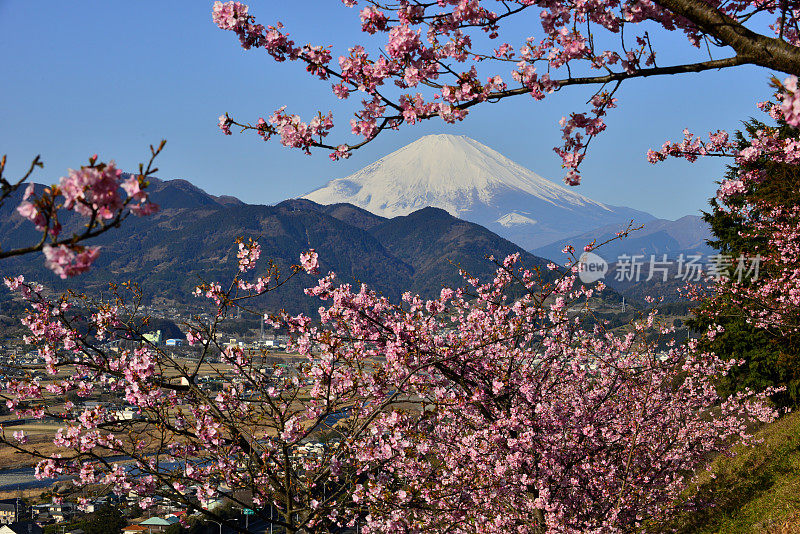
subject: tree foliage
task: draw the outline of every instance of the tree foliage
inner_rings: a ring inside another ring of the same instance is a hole
[[[717,394],[718,379],[738,363],[727,354],[708,353],[698,342],[676,343],[654,312],[632,323],[626,332],[612,332],[601,319],[582,324],[589,298],[602,287],[577,286],[571,269],[554,279],[520,264],[517,254],[496,260],[494,276],[484,281],[462,271],[463,284],[428,299],[407,292],[398,304],[363,286],[339,284],[330,272],[305,292],[322,300],[317,318],[281,313],[266,320],[289,333],[300,361],[268,366],[260,351],[221,342],[218,327],[232,312],[261,314],[247,306],[251,300],[283,286],[298,273],[317,273],[317,253],[309,249],[288,272],[271,263],[255,272],[262,250],[255,240],[238,241],[237,274],[229,283],[204,282],[193,293],[215,305],[211,321],[198,317],[186,325],[188,342],[199,349],[199,359],[185,360],[148,341],[137,322],[137,295],[127,299],[122,285],[104,301],[74,293],[54,297],[21,276],[6,278],[5,284],[27,302],[26,341],[37,348],[44,380],[29,371],[8,379],[0,394],[19,417],[60,417],[65,423],[54,435],[55,455],[29,445],[24,431],[0,435],[0,442],[37,458],[39,477],[72,476],[79,487],[110,486],[119,492],[136,491],[144,508],[154,505],[156,496],[165,496],[216,521],[227,521],[208,504],[219,497],[254,510],[290,532],[325,532],[359,524],[368,532],[631,532],[667,516],[693,470],[737,440],[747,443],[749,425],[776,417],[760,395],[741,389],[724,399]],[[710,4],[699,0],[644,2],[497,2],[498,14],[487,9],[488,2],[462,1],[384,5],[372,1],[360,12],[365,33],[386,35],[384,51],[371,58],[363,46],[352,47],[334,69],[327,47],[294,44],[280,26],[261,27],[240,2],[214,3],[213,18],[219,27],[236,32],[245,48],[263,48],[276,60],[300,60],[312,75],[334,82],[336,96],[366,95],[350,127],[362,140],[351,145],[325,143],[334,119],[321,113],[306,123],[282,109],[252,125],[222,116],[219,125],[226,134],[236,125],[305,150],[323,146],[339,159],[386,129],[438,116],[447,122],[462,120],[473,105],[526,94],[538,99],[570,85],[600,85],[587,113],[574,113],[562,123],[565,144],[557,149],[573,185],[590,140],[603,130],[619,84],[632,78],[752,64],[800,74],[795,4],[768,2]],[[706,142],[691,135],[648,154],[653,163],[674,155],[692,160],[710,155],[735,157],[740,168],[720,184],[719,200],[731,217],[718,223],[731,248],[763,253],[769,277],[724,278],[713,297],[743,313],[744,324],[768,335],[795,335],[800,297],[798,203],[776,201],[788,192],[763,185],[800,162],[800,145],[780,127],[761,126],[733,142],[725,132],[712,132]],[[52,269],[68,277],[88,268],[96,251],[58,242],[57,209],[70,209],[96,223],[120,224],[128,210],[147,212],[146,171],[124,182],[114,166],[94,160],[58,185],[35,196],[32,189],[18,210],[42,232],[42,242],[27,251],[46,250]],[[657,66],[649,26],[685,33],[691,45],[734,51],[721,59]],[[480,32],[497,39],[508,21],[534,13],[543,33],[485,48]],[[792,76],[781,87],[782,104],[764,108],[788,127],[800,125],[800,92]],[[123,397],[127,405],[79,405],[71,400],[105,393]],[[477,71],[491,64],[510,66],[513,87],[494,71],[482,82]],[[725,332],[716,310],[704,331],[704,343]],[[764,12],[774,18],[775,38],[752,30]],[[732,222],[749,231],[734,240]],[[1,184],[5,196],[23,181]],[[402,92],[394,98],[385,91],[392,83]],[[225,524],[244,533],[242,524]]]
[[[93,512],[87,519],[83,521],[81,527],[85,534],[119,534],[123,528],[127,525],[127,521],[118,507],[111,505],[103,505]]]
[[[105,504],[89,514],[79,519],[71,521],[66,524],[58,524],[46,525],[44,528],[44,534],[57,534],[69,530],[81,529],[85,534],[120,534],[122,530],[128,523],[124,517],[121,510],[116,506]]]
[[[790,301],[787,306],[776,301],[773,292],[758,291],[766,284],[779,283],[779,292],[792,293],[791,284],[787,286],[786,273],[795,271],[798,265],[791,249],[797,238],[787,236],[782,214],[772,223],[776,209],[793,210],[800,204],[800,169],[794,162],[776,161],[767,153],[747,161],[741,161],[729,167],[723,182],[738,184],[733,194],[719,196],[710,200],[711,211],[704,213],[704,220],[709,223],[714,238],[708,243],[730,258],[763,256],[756,281],[743,280],[744,289],[731,291],[730,283],[723,283],[713,297],[702,302],[689,326],[703,332],[714,325],[718,326],[719,333],[702,341],[703,348],[717,353],[734,355],[743,362],[721,380],[721,392],[726,395],[748,388],[782,387],[786,388],[772,397],[781,406],[796,406],[800,398],[800,336],[796,330],[797,320],[796,303]],[[739,150],[747,150],[764,130],[774,130],[775,139],[795,144],[800,131],[783,123],[776,128],[752,119],[735,138]],[[731,264],[726,269],[729,277],[736,280],[735,265]],[[758,319],[769,311],[777,312],[765,320]],[[755,173],[752,179],[741,181],[740,176]],[[787,238],[791,240],[778,250],[778,242]]]
[[[306,292],[323,300],[318,323],[305,316],[277,315],[269,322],[292,333],[291,349],[302,355],[300,364],[267,366],[257,352],[221,342],[215,334],[218,323],[259,294],[285,284],[277,271],[248,280],[261,255],[258,243],[242,241],[238,253],[240,274],[229,284],[209,283],[197,287],[196,295],[210,299],[217,308],[214,321],[189,324],[188,340],[201,348],[200,360],[179,360],[131,330],[133,313],[121,297],[113,302],[88,302],[86,298],[49,301],[38,286],[18,278],[6,282],[29,302],[31,311],[24,321],[51,377],[45,382],[22,377],[9,382],[3,395],[21,416],[65,416],[67,423],[53,441],[63,450],[57,457],[29,449],[24,432],[2,437],[3,443],[39,457],[38,472],[44,476],[71,475],[82,486],[102,484],[141,495],[140,506],[152,506],[151,496],[163,495],[220,522],[225,520],[205,504],[222,497],[241,507],[253,506],[265,521],[268,509],[277,524],[292,532],[323,532],[359,522],[372,532],[509,532],[624,532],[669,512],[669,504],[686,484],[685,473],[745,435],[748,422],[770,420],[775,414],[750,394],[719,400],[712,384],[729,364],[688,344],[662,343],[672,330],[653,314],[637,321],[629,335],[614,334],[599,323],[586,330],[571,309],[586,307],[589,296],[601,288],[573,287],[576,277],[569,271],[553,282],[519,265],[517,255],[498,262],[494,279],[483,282],[465,273],[462,289],[443,289],[439,298],[426,300],[408,293],[398,305],[362,286],[337,285],[331,272]],[[138,412],[136,419],[121,418],[113,406],[85,407],[42,401],[75,390],[83,397],[105,390],[120,393]],[[315,272],[319,265],[315,251],[304,253],[293,272]],[[98,342],[122,337],[141,341],[138,348],[111,348]],[[120,454],[135,460],[135,470],[127,469],[106,459]],[[209,377],[225,385],[216,393],[205,386]],[[221,353],[222,364],[211,364],[208,355]],[[77,322],[91,324],[88,332],[75,330]],[[95,310],[80,319],[72,310]]]

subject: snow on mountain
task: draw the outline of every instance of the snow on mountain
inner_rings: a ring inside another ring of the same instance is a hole
[[[403,216],[428,206],[439,207],[459,218],[480,224],[528,250],[599,226],[633,219],[641,222],[652,219],[651,215],[633,209],[610,206],[597,202],[544,178],[514,162],[491,148],[465,136],[440,134],[426,136],[388,155],[347,177],[334,180],[303,197],[321,204],[350,203],[384,217]]]
[[[537,224],[537,221],[523,215],[513,212],[505,215],[500,218],[495,222],[507,228],[509,228],[515,225],[526,224]]]

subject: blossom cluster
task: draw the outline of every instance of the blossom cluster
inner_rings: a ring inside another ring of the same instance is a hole
[[[368,142],[383,130],[437,117],[449,124],[464,119],[474,105],[526,94],[538,101],[568,85],[593,85],[601,87],[589,101],[589,111],[572,113],[561,119],[563,144],[555,148],[566,171],[565,182],[573,186],[581,182],[579,169],[591,140],[605,130],[607,111],[617,106],[613,95],[623,80],[661,73],[647,24],[684,33],[691,47],[699,47],[705,37],[702,26],[653,2],[576,2],[558,0],[544,4],[525,1],[464,0],[440,2],[386,4],[377,0],[366,0],[358,13],[362,31],[382,44],[379,53],[371,54],[362,44],[354,44],[335,61],[328,45],[310,44],[299,45],[290,40],[280,21],[269,27],[257,24],[247,5],[234,1],[214,3],[212,17],[219,28],[236,33],[244,49],[263,48],[275,61],[300,61],[309,73],[322,80],[333,80],[332,93],[341,100],[356,92],[362,93],[361,108],[355,111],[350,130],[359,138],[357,142],[328,144],[322,137],[311,138],[303,134],[309,123],[280,109],[277,113],[298,133],[281,134],[281,143],[307,151],[314,147],[332,150],[330,157],[335,160]],[[737,2],[719,5],[720,12],[745,24],[754,12],[782,13],[772,27],[786,42],[795,43],[798,37],[793,27],[796,10],[781,8],[777,0]],[[792,125],[800,115],[800,100],[793,77],[784,82],[785,96],[782,105]],[[232,124],[255,130],[267,139],[276,132],[270,129],[267,136],[263,125],[237,123],[225,115],[220,118],[220,129],[228,135]],[[523,26],[530,35],[509,36],[508,18],[530,18]],[[707,68],[701,63],[686,69]],[[392,85],[400,90],[395,96],[391,93]],[[354,7],[358,2],[347,0],[345,4]],[[333,126],[331,115],[325,133]]]
[[[22,201],[16,208],[17,213],[34,224],[35,228],[51,238],[52,243],[43,243],[41,247],[44,254],[46,266],[62,279],[87,271],[99,255],[100,246],[82,246],[78,241],[100,234],[117,224],[129,214],[145,217],[158,211],[158,205],[150,201],[146,188],[148,184],[146,177],[151,172],[127,175],[117,168],[114,162],[101,163],[95,155],[90,158],[90,164],[77,170],[70,169],[67,175],[61,178],[58,185],[45,188],[37,193],[37,189],[32,183],[27,186]],[[89,220],[81,233],[76,233],[71,239],[58,240],[63,228],[59,218],[64,209]],[[161,150],[163,143],[158,150],[153,149],[153,158]]]
[[[40,287],[17,277],[5,283],[30,303],[28,342],[36,346],[53,378],[46,384],[27,378],[11,378],[1,393],[18,413],[45,393],[76,391],[83,397],[103,388],[119,392],[140,415],[137,421],[118,420],[113,410],[97,407],[73,413],[53,441],[64,452],[42,459],[36,471],[41,477],[69,475],[82,485],[103,484],[140,494],[146,507],[157,493],[204,502],[226,495],[226,488],[249,487],[258,506],[270,505],[284,523],[310,529],[361,524],[366,532],[452,531],[453,525],[470,524],[486,532],[624,532],[665,511],[684,486],[683,473],[703,464],[712,452],[724,450],[736,439],[747,441],[747,421],[768,421],[776,415],[753,395],[720,400],[713,387],[718,375],[736,363],[698,352],[692,343],[659,349],[650,341],[649,332],[670,333],[654,313],[636,323],[631,333],[619,336],[599,324],[585,329],[569,309],[585,305],[601,287],[576,286],[574,273],[542,275],[521,266],[518,254],[497,261],[495,276],[484,282],[464,273],[464,287],[443,289],[431,300],[407,292],[398,304],[362,285],[337,284],[331,272],[305,291],[323,301],[318,320],[281,313],[268,321],[290,333],[289,349],[304,359],[294,367],[267,366],[247,348],[222,344],[215,330],[231,309],[284,283],[269,264],[270,287],[253,288],[238,278],[259,268],[258,243],[240,240],[236,251],[239,269],[233,284],[207,283],[196,289],[219,309],[209,323],[191,323],[187,337],[203,359],[213,346],[225,367],[218,370],[223,386],[215,392],[202,388],[192,370],[140,335],[121,304],[50,302]],[[159,463],[137,429],[149,425],[162,436]],[[319,255],[313,249],[303,253],[293,272],[318,273]],[[101,452],[131,456],[135,471],[96,459]],[[120,339],[141,340],[115,352],[99,347],[92,339]],[[332,444],[307,445],[320,430],[335,427],[340,440]],[[77,322],[73,310],[89,308],[97,310]],[[49,407],[35,406],[33,416],[47,416]],[[72,376],[57,373],[65,364],[77,370]],[[718,406],[718,418],[703,417],[712,406]],[[25,435],[17,434],[15,446],[24,446]],[[286,503],[287,483],[296,500]]]
[[[50,269],[58,276],[63,279],[85,272],[90,268],[99,255],[100,250],[100,246],[61,245],[53,246],[49,245],[45,245],[43,250],[46,260],[45,265]]]
[[[800,235],[797,230],[800,219],[800,212],[792,195],[764,196],[758,193],[763,188],[782,188],[795,186],[780,183],[797,174],[800,167],[800,141],[797,134],[796,98],[797,78],[789,77],[781,84],[776,95],[780,103],[764,102],[758,106],[779,124],[773,126],[757,122],[735,143],[725,131],[711,133],[705,142],[686,131],[684,140],[678,143],[665,143],[661,150],[649,152],[651,161],[658,162],[669,156],[695,161],[699,157],[709,155],[730,157],[736,164],[736,170],[720,182],[716,197],[718,209],[735,217],[740,228],[737,233],[748,245],[747,253],[760,259],[761,272],[757,278],[735,276],[739,266],[730,266],[714,287],[711,296],[694,294],[694,298],[718,299],[733,303],[747,321],[757,327],[778,332],[796,331],[800,326],[797,315],[800,304]]]

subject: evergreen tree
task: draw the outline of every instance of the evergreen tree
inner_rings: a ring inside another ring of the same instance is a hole
[[[701,349],[712,351],[723,357],[732,357],[744,362],[719,381],[720,392],[727,395],[746,389],[761,390],[771,386],[787,388],[771,397],[779,406],[796,406],[800,400],[800,354],[798,350],[800,335],[790,329],[753,324],[752,309],[742,308],[740,301],[722,290],[700,304],[687,324],[693,330],[706,332],[711,325],[721,325],[725,330],[712,336],[702,336]],[[746,188],[740,194],[709,199],[711,210],[703,213],[703,218],[710,226],[714,238],[707,242],[719,251],[720,255],[733,259],[727,270],[731,279],[735,279],[736,259],[740,257],[751,258],[763,253],[769,247],[770,235],[757,222],[765,222],[774,206],[789,207],[800,205],[800,167],[766,158],[760,158],[755,161],[729,166],[721,186],[725,180],[735,180],[744,172],[758,171],[762,176],[759,180],[746,182]],[[736,133],[740,151],[747,148],[758,131],[766,126],[762,123],[752,119],[744,124],[744,131]],[[771,264],[760,263],[758,276],[763,280],[775,275],[781,267]],[[800,138],[800,130],[781,124],[780,137],[785,139]],[[745,286],[751,282],[744,278],[741,283]]]

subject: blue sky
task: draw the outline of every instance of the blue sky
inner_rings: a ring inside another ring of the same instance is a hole
[[[48,1],[0,0],[0,98],[0,152],[9,155],[8,176],[14,177],[39,153],[46,167],[35,175],[38,182],[51,182],[95,153],[131,170],[148,156],[148,145],[166,137],[168,146],[158,161],[161,178],[185,178],[213,194],[232,194],[249,203],[273,203],[318,188],[331,179],[345,176],[427,133],[450,133],[470,136],[547,178],[560,182],[563,170],[552,148],[561,140],[557,120],[571,111],[581,111],[590,91],[585,88],[569,88],[538,103],[525,96],[474,109],[465,122],[451,126],[436,120],[386,133],[344,162],[331,163],[324,151],[308,156],[274,141],[266,143],[251,134],[222,135],[215,123],[224,111],[242,120],[254,120],[282,106],[309,119],[315,111],[333,109],[338,126],[333,140],[352,140],[347,123],[353,108],[335,101],[327,83],[312,79],[298,63],[275,63],[261,51],[243,51],[232,33],[218,30],[211,21],[211,1]],[[718,160],[692,164],[676,161],[653,166],[645,160],[646,149],[659,147],[665,140],[680,138],[683,127],[702,134],[716,128],[736,129],[742,120],[759,115],[754,103],[769,96],[769,71],[747,67],[728,71],[629,81],[618,93],[620,108],[610,111],[608,131],[594,142],[583,168],[584,181],[579,192],[601,202],[629,206],[671,219],[703,209],[725,164]],[[298,2],[254,0],[250,11],[265,25],[281,20],[296,41],[333,45],[334,57],[362,39],[357,10],[345,7],[337,0]],[[680,38],[656,35],[665,57],[686,48]]]

